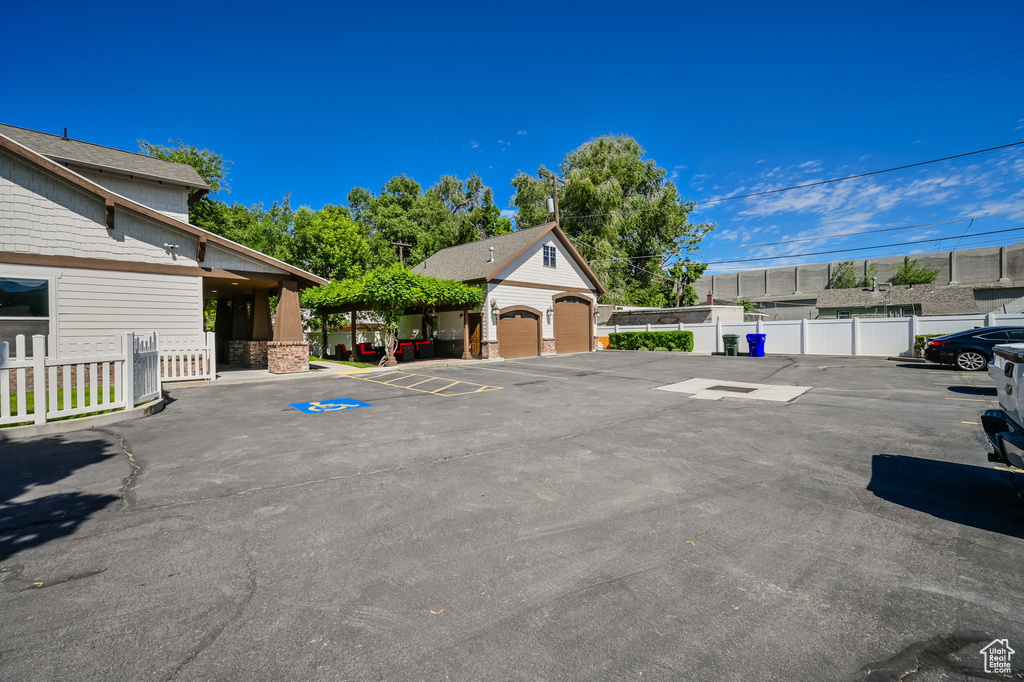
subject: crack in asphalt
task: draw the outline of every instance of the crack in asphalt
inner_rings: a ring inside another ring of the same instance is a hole
[[[118,434],[106,429],[94,427],[94,431],[98,431],[118,440],[119,446],[127,458],[130,466],[132,470],[129,474],[123,481],[117,493],[121,498],[120,509],[125,510],[134,505],[136,500],[134,491],[134,487],[138,477],[142,472],[142,467],[135,457],[130,444],[126,438]]]

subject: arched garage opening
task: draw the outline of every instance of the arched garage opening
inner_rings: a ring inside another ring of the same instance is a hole
[[[553,296],[553,321],[556,353],[589,352],[592,348],[593,328],[593,300],[571,293],[563,293]]]
[[[500,356],[507,359],[523,357],[539,356],[541,352],[542,335],[541,314],[538,310],[525,306],[511,306],[499,310],[497,330],[498,334],[498,346]]]

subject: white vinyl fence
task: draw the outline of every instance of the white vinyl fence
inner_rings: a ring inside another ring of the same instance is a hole
[[[107,339],[66,341],[47,355],[45,335],[32,336],[30,354],[24,335],[15,336],[14,353],[10,352],[10,342],[0,342],[0,426],[21,423],[44,424],[48,421],[103,411],[130,409],[136,405],[157,398],[161,392],[159,369],[158,338],[156,332],[149,334],[126,333]]]
[[[207,332],[203,335],[192,337],[161,337],[159,346],[161,378],[163,382],[206,380],[214,380],[216,376],[216,356],[215,337],[213,332]]]
[[[801,320],[764,322],[649,325],[597,326],[596,336],[604,336],[616,332],[645,331],[691,331],[694,335],[694,352],[723,352],[722,334],[735,334],[739,336],[740,352],[749,352],[746,335],[756,333],[766,334],[765,352],[771,354],[862,355],[877,356],[914,356],[915,336],[929,334],[947,334],[974,328],[1005,325],[1024,326],[1024,315],[991,315],[888,318],[856,318],[840,320]]]

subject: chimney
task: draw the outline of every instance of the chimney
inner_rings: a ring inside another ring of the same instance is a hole
[[[489,258],[488,262],[491,263],[495,262],[494,261],[494,257],[493,253],[494,251],[494,247],[490,245],[489,250]]]
[[[707,295],[707,305],[710,305],[708,306],[714,305],[714,296],[713,292],[709,291]]]
[[[69,140],[68,135],[68,131],[67,127],[64,127],[63,141],[64,140]]]

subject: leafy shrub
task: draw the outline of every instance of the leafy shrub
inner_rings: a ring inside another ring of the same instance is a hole
[[[928,339],[946,335],[944,334],[927,334],[923,335],[916,335],[915,340],[915,353],[918,357],[922,356],[925,345]]]
[[[653,349],[655,351],[669,352],[669,348],[665,347],[657,347]]]
[[[688,352],[693,350],[694,342],[693,333],[688,331],[657,331],[655,332],[627,332],[613,333],[609,334],[610,347],[614,349],[635,350],[676,350]]]

